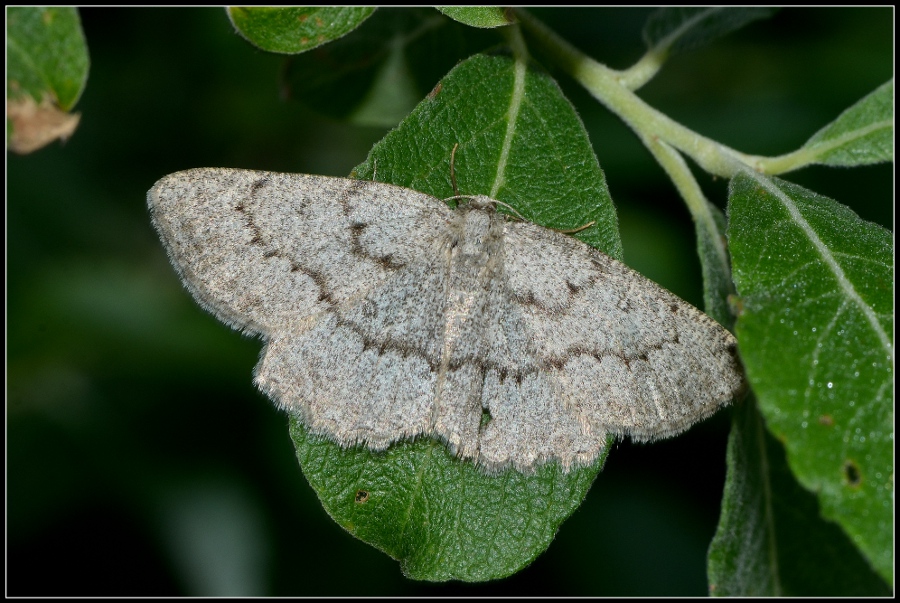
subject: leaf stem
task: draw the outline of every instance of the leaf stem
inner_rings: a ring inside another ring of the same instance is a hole
[[[709,240],[713,242],[718,262],[717,270],[724,274],[730,283],[730,265],[724,241],[724,233],[720,232],[711,210],[711,206],[702,191],[697,181],[683,157],[670,145],[656,137],[646,137],[642,136],[642,140],[657,161],[661,165],[673,182],[685,202],[698,229],[704,229],[709,234]]]
[[[856,128],[839,136],[819,141],[813,144],[807,142],[804,146],[797,150],[783,155],[769,158],[761,158],[758,164],[758,171],[771,175],[779,174],[798,169],[814,163],[822,163],[823,159],[829,152],[851,144],[857,139],[861,139],[881,130],[893,130],[893,119],[887,119],[871,123],[863,127]]]
[[[633,91],[638,89],[644,85],[656,75],[664,63],[667,57],[667,53],[650,50],[637,62],[628,69],[619,71],[614,71],[620,84]]]

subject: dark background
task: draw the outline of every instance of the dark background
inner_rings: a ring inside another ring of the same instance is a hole
[[[83,119],[72,139],[24,157],[8,155],[7,593],[11,595],[704,595],[707,548],[715,530],[724,478],[729,412],[723,412],[680,437],[650,445],[618,444],[583,504],[563,526],[545,554],[512,578],[485,584],[421,584],[404,579],[396,562],[345,532],[326,515],[296,463],[285,417],[251,386],[251,373],[262,345],[222,326],[194,304],[177,279],[148,220],[145,195],[155,181],[167,173],[196,166],[236,167],[345,176],[387,130],[343,125],[279,97],[278,79],[284,58],[257,50],[235,34],[222,9],[82,9],[81,16],[92,63],[87,87],[77,108]],[[773,155],[791,151],[847,107],[892,77],[893,10],[889,9],[787,9],[701,49],[675,57],[639,95],[689,128],[745,152]],[[586,124],[618,209],[627,263],[696,305],[703,303],[691,218],[660,169],[626,127],[565,76],[555,73]],[[535,10],[562,35],[590,55],[614,68],[626,68],[644,53],[640,33],[648,9]],[[893,228],[892,165],[852,169],[808,168],[787,178],[847,204],[865,218]],[[727,183],[697,172],[712,201],[723,207]]]

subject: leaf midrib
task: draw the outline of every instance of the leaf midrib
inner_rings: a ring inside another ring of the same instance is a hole
[[[830,250],[803,216],[793,199],[789,196],[768,177],[753,171],[744,171],[778,200],[788,211],[792,219],[812,244],[822,260],[832,273],[840,289],[847,298],[858,307],[869,323],[872,330],[878,338],[893,364],[894,360],[893,346],[888,335],[881,325],[873,308],[865,302],[850,281]]]

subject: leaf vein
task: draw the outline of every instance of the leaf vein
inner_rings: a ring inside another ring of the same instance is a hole
[[[797,225],[810,241],[825,264],[831,271],[840,289],[861,311],[869,323],[872,330],[888,353],[892,365],[894,356],[893,349],[890,339],[878,320],[876,312],[862,298],[837,261],[834,255],[803,216],[795,202],[771,180],[756,172],[747,170],[747,173],[784,205]]]

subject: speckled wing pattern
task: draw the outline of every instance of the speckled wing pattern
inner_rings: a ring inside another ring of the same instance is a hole
[[[325,435],[344,447],[361,444],[378,451],[399,440],[428,435],[443,440],[455,454],[493,472],[510,467],[528,473],[541,464],[558,460],[564,470],[591,463],[602,451],[609,433],[647,441],[677,434],[732,400],[744,386],[733,336],[706,315],[614,259],[569,236],[529,223],[507,219],[487,197],[473,197],[453,210],[439,199],[402,187],[371,181],[226,169],[194,169],[165,176],[147,193],[151,216],[176,270],[199,303],[228,325],[261,336],[267,343],[255,373],[255,383],[286,411],[298,415],[312,432]]]

